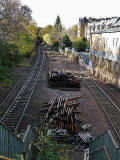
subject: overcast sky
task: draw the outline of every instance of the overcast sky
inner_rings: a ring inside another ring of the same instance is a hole
[[[21,0],[22,3],[29,6],[32,10],[33,11],[32,15],[35,21],[37,22],[38,26],[43,27],[49,24],[53,25],[58,14],[59,14],[63,25],[66,27],[69,27],[73,25],[78,23],[79,16],[80,17],[86,16],[89,17],[103,17],[116,16],[120,16],[120,0]]]

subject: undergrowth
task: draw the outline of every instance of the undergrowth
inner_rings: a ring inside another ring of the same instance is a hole
[[[15,83],[15,80],[12,79],[10,75],[11,69],[11,68],[5,66],[1,66],[3,67],[0,67],[0,86],[11,86],[15,85],[16,81]]]
[[[50,136],[46,136],[43,131],[42,131],[39,136],[37,140],[36,145],[39,150],[39,153],[37,155],[35,160],[69,160],[68,152],[70,147],[69,145],[63,144],[59,144],[56,142],[51,141],[50,138],[51,138]]]
[[[22,61],[19,65],[19,67],[28,67],[29,65],[28,59],[27,61],[26,59]]]

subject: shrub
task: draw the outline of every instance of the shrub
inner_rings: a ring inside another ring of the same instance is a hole
[[[59,47],[59,40],[55,40],[54,39],[53,44],[52,46],[55,51],[58,51]]]
[[[36,144],[40,151],[41,152],[37,155],[36,160],[69,160],[68,155],[69,146],[68,146],[64,144],[59,144],[56,142],[52,142],[50,139],[50,137],[46,137],[43,133],[44,132],[41,132],[37,140],[37,144]]]
[[[0,80],[5,80],[7,76],[8,76],[10,71],[9,67],[5,66],[1,66],[3,67],[0,67]]]
[[[85,51],[87,46],[86,42],[82,40],[82,42],[81,40],[78,44],[78,51],[83,52],[81,51]]]
[[[72,47],[74,48],[78,48],[78,51],[81,52],[85,51],[87,47],[88,45],[89,47],[89,43],[85,37],[79,37],[77,38],[75,39],[77,40],[72,41]]]
[[[60,44],[60,48],[64,50],[66,46],[67,47],[72,47],[72,43],[68,36],[69,35],[65,35],[62,40]]]

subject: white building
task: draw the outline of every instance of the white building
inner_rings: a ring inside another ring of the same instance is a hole
[[[78,29],[78,38],[79,36],[83,36],[86,37],[89,41],[90,37],[90,34],[93,32],[99,31],[110,28],[111,27],[119,21],[119,17],[102,18],[88,18],[88,20],[85,16],[84,18],[80,18],[79,20]]]
[[[119,20],[115,23],[112,21],[114,23],[110,28],[106,28],[98,31],[92,32],[91,34],[90,43],[91,41],[90,48],[90,60],[92,64],[92,70],[93,74],[97,76],[101,79],[108,83],[110,83],[120,88],[120,20]]]

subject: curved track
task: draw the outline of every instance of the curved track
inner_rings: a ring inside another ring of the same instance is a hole
[[[17,132],[18,128],[23,117],[30,100],[30,99],[32,95],[38,79],[40,75],[43,63],[44,57],[44,53],[43,55],[42,50],[39,51],[39,56],[37,61],[32,71],[25,82],[24,83],[24,84],[12,102],[9,106],[7,110],[4,113],[4,114],[1,119],[2,123],[9,129],[14,132]]]
[[[81,73],[79,74],[81,77],[86,86],[87,86],[95,97],[98,102],[100,106],[104,112],[112,127],[118,139],[120,140],[120,109],[112,100],[104,91],[91,77],[84,72],[84,70],[80,69],[77,65],[73,64],[74,72],[78,75],[79,70]]]

